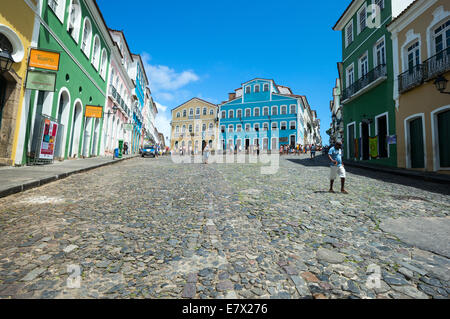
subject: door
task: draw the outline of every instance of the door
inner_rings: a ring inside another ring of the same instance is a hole
[[[362,123],[362,129],[361,127],[362,133],[362,150],[363,160],[369,160],[370,156],[369,136],[369,124],[365,123]]]
[[[377,119],[378,135],[378,136],[379,158],[384,158],[388,157],[388,153],[387,136],[388,135],[387,128],[387,118],[388,117],[384,116]]]
[[[245,139],[245,150],[248,151],[250,146],[250,139]]]
[[[411,121],[409,125],[410,132],[410,140],[409,140],[411,163],[411,168],[425,168],[424,157],[423,131],[423,125],[421,117]]]
[[[439,153],[440,167],[442,168],[446,168],[450,167],[450,148],[449,144],[450,138],[450,110],[437,114],[438,128],[439,149]]]
[[[354,132],[355,126],[354,124],[348,127],[348,140],[347,142],[349,146],[349,159],[354,159],[355,157],[355,136]]]
[[[295,136],[291,135],[293,136],[290,136],[290,146],[291,148],[295,148],[296,144],[295,143]]]

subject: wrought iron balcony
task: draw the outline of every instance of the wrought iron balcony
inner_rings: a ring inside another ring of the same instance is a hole
[[[424,80],[425,70],[424,65],[420,64],[422,65],[417,65],[411,68],[407,71],[399,75],[398,79],[399,81],[399,93],[403,93],[413,88],[422,84]]]
[[[424,62],[424,65],[426,69],[425,81],[428,81],[439,75],[444,73],[450,70],[450,46],[444,50],[438,53]]]
[[[387,76],[387,69],[385,64],[378,66],[371,71],[365,75],[363,76],[354,83],[345,89],[343,91],[343,100],[346,100],[350,98],[363,89],[367,87],[371,84],[377,80],[382,77]]]

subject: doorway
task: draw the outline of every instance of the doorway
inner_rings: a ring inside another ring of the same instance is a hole
[[[369,160],[370,156],[369,136],[369,124],[367,123],[361,123],[361,128],[362,148],[362,154],[363,160]]]
[[[355,125],[353,124],[349,126],[348,127],[348,138],[347,140],[349,152],[348,157],[348,159],[353,159],[358,157],[355,153]]]
[[[450,167],[450,148],[449,144],[450,136],[450,110],[437,114],[437,118],[438,130],[439,152],[439,159],[441,168],[446,168]]]
[[[290,148],[295,148],[296,144],[295,136],[293,135],[291,135],[290,138]]]
[[[422,118],[417,118],[409,122],[409,132],[410,136],[409,140],[410,152],[411,164],[411,168],[425,168],[424,154],[423,133],[423,127]]]
[[[387,117],[385,114],[384,116],[377,118],[378,141],[379,153],[379,157],[382,158],[387,158],[388,156],[388,152],[387,137],[388,133],[387,124]]]
[[[245,139],[245,149],[248,153],[249,150],[250,144],[250,139],[246,138],[248,139]]]
[[[72,123],[72,134],[71,138],[70,155],[72,157],[77,157],[79,149],[81,131],[82,121],[82,109],[81,102],[80,104],[79,102],[75,104],[74,113]]]

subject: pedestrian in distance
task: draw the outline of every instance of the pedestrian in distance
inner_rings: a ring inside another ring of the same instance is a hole
[[[204,149],[203,154],[203,156],[204,164],[208,164],[209,155],[210,149],[209,150],[209,145],[207,144]]]
[[[124,144],[124,154],[127,155],[128,155],[128,144],[126,141]]]
[[[341,179],[341,193],[348,194],[348,193],[345,189],[346,172],[342,160],[342,143],[338,141],[335,146],[330,148],[328,155],[331,162],[330,171],[330,188],[329,192],[334,194],[333,186],[338,174]]]
[[[311,147],[311,159],[315,158],[316,151],[316,147],[314,143]]]

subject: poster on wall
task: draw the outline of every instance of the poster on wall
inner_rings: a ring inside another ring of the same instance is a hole
[[[55,146],[58,128],[59,124],[48,119],[44,119],[44,124],[41,144],[39,154],[39,159],[53,160],[54,156]]]

